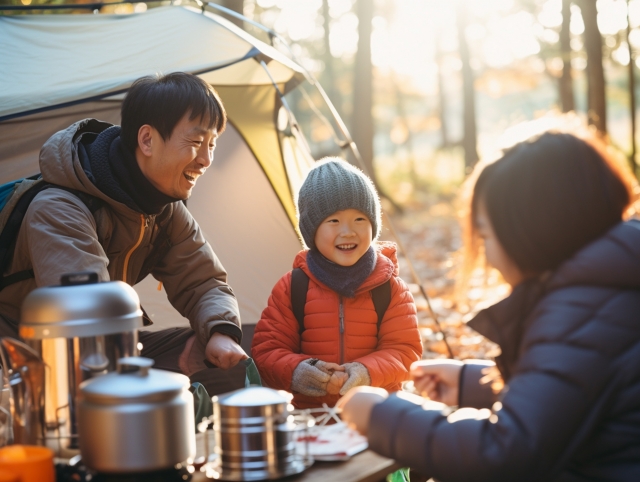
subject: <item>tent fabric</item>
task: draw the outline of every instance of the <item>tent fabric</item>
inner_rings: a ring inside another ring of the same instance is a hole
[[[273,79],[282,93],[292,89],[304,79],[301,68],[271,47],[257,40],[221,17],[185,7],[174,6],[152,9],[144,13],[124,15],[39,15],[0,17],[0,113],[0,184],[39,172],[38,157],[41,146],[54,133],[81,119],[93,117],[119,125],[122,95],[112,93],[125,89],[139,76],[157,72],[186,71],[196,73],[218,90],[229,117],[227,131],[220,136],[212,165],[199,180],[187,205],[229,274],[229,282],[238,298],[243,325],[257,323],[274,283],[288,270],[301,244],[295,229],[294,194],[314,161],[302,136],[289,127]],[[143,305],[156,324],[154,330],[189,323],[171,308],[165,294],[151,276],[136,287]]]
[[[219,16],[188,7],[167,7],[155,8],[141,14],[113,15],[37,15],[0,17],[0,120],[19,114],[23,114],[87,99],[96,99],[126,90],[133,80],[144,75],[177,71],[203,73],[233,65],[228,71],[213,78],[215,85],[248,85],[271,84],[271,80],[258,61],[265,58],[278,82],[285,82],[295,75],[301,77],[301,69],[278,51],[254,38]]]
[[[121,100],[112,101],[103,100],[84,103],[64,108],[0,122],[0,184],[31,175],[39,172],[38,159],[40,150],[45,141],[54,133],[66,128],[70,125],[79,120],[92,117],[114,124],[120,124],[120,114]]]
[[[279,143],[278,133],[274,127],[274,112],[276,108],[276,97],[273,86],[245,86],[237,87],[217,86],[218,92],[224,100],[229,117],[240,133],[245,139],[249,147],[258,159],[278,196],[293,225],[296,223],[295,207]]]

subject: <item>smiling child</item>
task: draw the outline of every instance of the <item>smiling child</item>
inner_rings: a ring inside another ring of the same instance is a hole
[[[411,363],[421,358],[422,350],[414,300],[406,284],[399,278],[395,244],[377,241],[381,227],[381,211],[378,196],[371,180],[356,168],[339,158],[328,158],[317,163],[305,179],[298,196],[298,214],[299,228],[308,249],[299,252],[294,261],[294,271],[285,274],[275,286],[255,330],[252,353],[262,378],[269,387],[294,392],[293,404],[299,408],[320,407],[324,402],[331,406],[351,387],[366,385],[381,387],[393,391],[400,389],[402,381],[406,380]],[[295,306],[301,297],[301,312],[297,317]],[[298,286],[302,277],[303,294]]]

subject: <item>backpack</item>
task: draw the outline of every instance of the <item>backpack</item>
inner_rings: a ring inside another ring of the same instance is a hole
[[[92,215],[105,205],[104,201],[81,191],[50,183],[43,180],[40,174],[10,182],[0,186],[0,291],[10,285],[34,277],[34,269],[24,270],[4,277],[4,275],[13,257],[17,237],[28,208],[37,194],[49,188],[60,189],[71,193],[78,197],[87,207]],[[139,277],[136,283],[144,279],[171,248],[167,226],[173,210],[166,208],[157,220],[159,230],[150,253],[146,257]]]
[[[300,268],[296,268],[292,270],[291,283],[291,300],[293,313],[299,325],[300,338],[305,329],[304,322],[304,309],[306,302],[309,280],[308,275]],[[380,326],[391,299],[391,292],[390,279],[386,282],[372,289],[370,292],[377,316],[377,333],[379,333]]]

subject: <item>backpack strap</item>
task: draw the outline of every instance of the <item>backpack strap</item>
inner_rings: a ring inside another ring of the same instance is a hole
[[[49,188],[57,188],[72,193],[82,201],[90,211],[92,215],[104,205],[104,201],[83,192],[73,189],[49,183],[42,181],[35,184],[25,192],[22,195],[14,207],[5,224],[0,235],[0,291],[6,287],[15,283],[35,277],[33,269],[25,270],[6,276],[1,276],[7,269],[12,258],[16,240],[21,226],[29,206],[35,197],[41,192]],[[33,175],[29,180],[36,180]]]
[[[384,283],[376,287],[370,291],[372,299],[378,319],[377,322],[377,333],[379,333],[381,324],[391,299],[391,289],[390,280],[388,280]]]
[[[292,310],[295,317],[298,322],[300,337],[305,330],[304,321],[304,312],[309,282],[309,278],[305,272],[299,268],[292,269],[291,280],[291,294]],[[370,291],[372,299],[377,316],[377,334],[379,332],[382,321],[390,303],[391,297],[391,288],[390,279],[384,283],[376,287]]]
[[[0,236],[0,276],[5,272],[12,257],[15,240],[27,210],[31,202],[39,192],[46,188],[46,183],[40,181],[23,193],[23,194],[17,202],[2,229]]]
[[[299,268],[292,269],[291,278],[291,294],[292,310],[295,317],[298,322],[300,337],[305,330],[304,321],[304,310],[306,302],[308,288],[309,282],[309,278],[303,270]]]

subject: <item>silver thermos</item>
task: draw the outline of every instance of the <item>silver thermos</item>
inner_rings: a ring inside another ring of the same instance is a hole
[[[238,481],[248,481],[274,479],[300,473],[311,465],[312,460],[307,453],[301,454],[297,449],[296,440],[306,428],[311,417],[307,415],[296,418],[293,414],[293,406],[289,404],[290,394],[265,387],[254,386],[213,397],[214,412],[213,419],[216,442],[215,451],[218,457],[207,469],[207,475],[215,479]]]
[[[77,401],[80,383],[97,375],[116,371],[118,359],[125,357],[138,356],[139,352],[137,330],[143,326],[142,313],[137,293],[128,285],[120,281],[96,283],[97,277],[94,273],[80,273],[63,276],[62,286],[37,288],[24,299],[19,332],[22,339],[40,356],[44,366],[44,398],[42,439],[37,443],[51,447],[59,457],[71,457],[79,453],[77,417]]]

